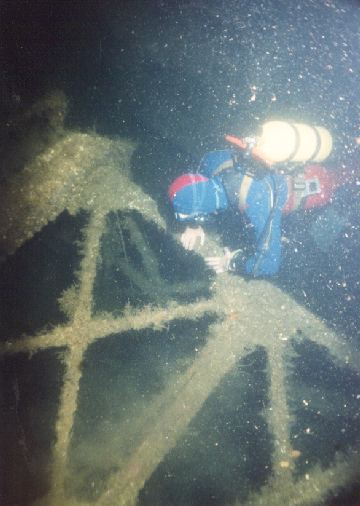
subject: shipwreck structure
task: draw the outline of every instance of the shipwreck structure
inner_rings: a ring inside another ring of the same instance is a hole
[[[128,140],[103,138],[97,135],[66,131],[21,171],[6,180],[2,193],[0,221],[2,287],[4,304],[1,327],[2,338],[0,349],[4,369],[5,441],[6,469],[2,504],[72,505],[197,504],[269,505],[318,504],[359,478],[357,387],[359,383],[360,355],[345,336],[335,333],[326,323],[269,282],[259,280],[249,281],[227,274],[212,278],[197,254],[185,259],[178,242],[168,233],[155,201],[131,180],[130,162],[135,145]],[[318,364],[347,389],[350,397],[344,401],[341,388],[332,397],[323,377],[316,377]],[[332,446],[326,438],[330,426],[340,434]],[[207,253],[217,252],[217,242],[208,240]],[[311,387],[305,383],[311,360]]]

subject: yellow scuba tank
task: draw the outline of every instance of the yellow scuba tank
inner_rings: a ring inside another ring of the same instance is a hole
[[[260,135],[256,137],[255,144],[252,150],[252,155],[266,163],[266,164],[271,165],[290,162],[290,163],[321,162],[327,158],[331,152],[332,148],[332,137],[330,133],[326,128],[319,126],[314,126],[301,123],[294,123],[286,121],[268,121],[262,125],[262,131]]]

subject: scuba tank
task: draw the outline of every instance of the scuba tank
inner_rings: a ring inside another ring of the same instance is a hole
[[[270,167],[282,164],[293,164],[310,162],[320,162],[326,159],[330,154],[332,150],[332,137],[329,131],[323,127],[285,121],[278,121],[276,120],[265,122],[262,126],[261,134],[252,139],[250,138],[240,139],[234,136],[229,135],[224,138],[239,148],[250,152],[251,156],[261,161]],[[287,168],[291,171],[296,170],[296,165]]]

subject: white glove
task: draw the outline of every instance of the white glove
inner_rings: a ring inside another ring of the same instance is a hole
[[[196,246],[198,241],[200,241],[200,246],[203,246],[205,241],[205,233],[202,227],[200,226],[196,228],[187,227],[180,237],[181,242],[183,246],[186,250],[194,250]]]
[[[223,273],[229,270],[230,263],[233,256],[239,251],[237,250],[231,252],[228,248],[224,248],[224,252],[223,256],[213,257],[206,257],[205,260],[206,264],[211,268],[218,274]]]

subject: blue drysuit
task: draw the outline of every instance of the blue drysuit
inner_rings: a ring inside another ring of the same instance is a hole
[[[207,153],[200,162],[199,172],[209,178],[215,178],[219,184],[224,185],[230,207],[243,211],[254,229],[256,245],[254,254],[244,261],[240,254],[235,256],[231,263],[231,269],[256,277],[276,275],[279,269],[281,258],[281,224],[282,210],[287,200],[288,194],[287,177],[273,173],[267,173],[261,178],[247,176],[240,165],[230,168],[234,152],[230,150],[221,150]],[[247,192],[242,191],[241,187],[245,177],[247,178]],[[241,197],[245,198],[241,206]]]

